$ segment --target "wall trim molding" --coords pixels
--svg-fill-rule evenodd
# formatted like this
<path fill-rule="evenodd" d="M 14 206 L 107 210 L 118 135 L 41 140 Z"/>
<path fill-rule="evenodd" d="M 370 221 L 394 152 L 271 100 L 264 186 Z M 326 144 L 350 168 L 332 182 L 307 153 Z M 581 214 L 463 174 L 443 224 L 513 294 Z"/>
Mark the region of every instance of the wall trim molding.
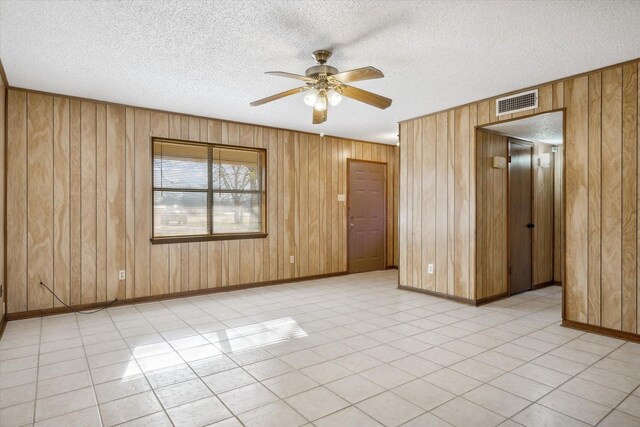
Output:
<path fill-rule="evenodd" d="M 421 293 L 445 299 L 451 300 L 465 304 L 474 306 L 476 305 L 476 301 L 472 299 L 450 295 L 434 291 L 418 288 L 412 287 L 410 286 L 398 285 L 398 289 L 414 292 Z"/>
<path fill-rule="evenodd" d="M 640 334 L 637 334 L 629 332 L 612 329 L 596 325 L 592 325 L 580 322 L 564 319 L 563 318 L 561 326 L 582 331 L 596 334 L 640 343 Z"/>
<path fill-rule="evenodd" d="M 345 271 L 331 273 L 277 280 L 225 286 L 212 288 L 193 290 L 157 295 L 124 299 L 116 301 L 111 307 L 123 306 L 141 303 L 161 301 L 226 292 L 256 288 L 301 282 L 340 276 L 348 275 L 349 273 Z M 69 313 L 73 311 L 65 307 L 57 307 L 53 308 L 36 310 L 31 310 L 5 314 L 6 321 L 11 321 L 15 320 Z M 106 302 L 72 305 L 73 310 L 89 310 L 103 307 L 110 302 Z"/>

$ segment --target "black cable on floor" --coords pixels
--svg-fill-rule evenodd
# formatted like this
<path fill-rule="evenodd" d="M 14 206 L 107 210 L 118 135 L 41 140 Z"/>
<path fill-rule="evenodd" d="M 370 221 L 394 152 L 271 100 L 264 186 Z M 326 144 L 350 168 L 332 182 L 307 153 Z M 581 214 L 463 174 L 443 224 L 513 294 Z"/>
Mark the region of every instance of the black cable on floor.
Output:
<path fill-rule="evenodd" d="M 63 301 L 47 286 L 46 286 L 41 280 L 40 285 L 44 286 L 58 301 L 66 307 L 73 312 L 74 312 L 82 314 L 91 314 L 96 313 L 110 307 L 111 306 L 116 302 L 119 300 L 117 298 L 110 302 L 106 305 L 102 307 L 95 310 L 89 311 L 83 311 L 75 309 L 68 305 Z"/>

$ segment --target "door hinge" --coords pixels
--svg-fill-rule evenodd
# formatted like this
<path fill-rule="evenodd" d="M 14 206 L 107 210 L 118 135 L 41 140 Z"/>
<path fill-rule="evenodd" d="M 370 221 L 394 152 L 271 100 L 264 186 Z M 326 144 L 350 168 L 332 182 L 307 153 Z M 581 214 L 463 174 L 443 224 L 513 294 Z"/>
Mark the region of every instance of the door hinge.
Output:
<path fill-rule="evenodd" d="M 510 154 L 508 157 L 508 163 L 511 163 L 512 161 L 512 157 Z"/>
<path fill-rule="evenodd" d="M 4 297 L 3 296 L 3 290 L 4 286 L 2 285 L 0 285 L 0 298 Z"/>

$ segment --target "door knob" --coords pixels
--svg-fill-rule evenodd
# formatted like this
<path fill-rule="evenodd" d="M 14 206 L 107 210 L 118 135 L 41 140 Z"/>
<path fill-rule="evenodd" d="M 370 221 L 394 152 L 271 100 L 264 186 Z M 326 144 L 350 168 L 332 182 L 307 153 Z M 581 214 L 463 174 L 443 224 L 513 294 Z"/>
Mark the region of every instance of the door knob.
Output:
<path fill-rule="evenodd" d="M 528 228 L 533 228 L 536 226 L 532 223 L 530 223 L 525 226 Z"/>

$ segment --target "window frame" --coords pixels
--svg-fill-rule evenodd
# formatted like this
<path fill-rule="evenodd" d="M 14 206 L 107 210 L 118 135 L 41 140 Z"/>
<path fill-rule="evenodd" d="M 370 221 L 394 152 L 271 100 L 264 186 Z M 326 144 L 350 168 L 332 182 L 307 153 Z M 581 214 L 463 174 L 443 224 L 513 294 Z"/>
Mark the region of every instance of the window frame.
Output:
<path fill-rule="evenodd" d="M 221 144 L 160 137 L 152 137 L 150 143 L 151 151 L 151 244 L 185 243 L 228 240 L 255 239 L 266 238 L 268 234 L 267 225 L 267 175 L 267 149 L 263 148 Z M 261 199 L 260 207 L 261 211 L 261 232 L 212 233 L 206 234 L 167 236 L 155 236 L 155 209 L 154 196 L 156 192 L 182 192 L 205 193 L 207 197 L 207 229 L 212 231 L 213 221 L 212 213 L 213 201 L 213 194 L 219 193 L 259 194 Z M 172 188 L 156 187 L 154 179 L 154 146 L 155 142 L 165 142 L 177 144 L 208 147 L 208 183 L 206 189 L 183 188 Z M 260 188 L 258 191 L 246 190 L 228 190 L 220 189 L 216 190 L 212 189 L 213 181 L 211 172 L 212 152 L 214 148 L 250 152 L 258 152 L 262 154 L 262 161 L 258 163 Z"/>

